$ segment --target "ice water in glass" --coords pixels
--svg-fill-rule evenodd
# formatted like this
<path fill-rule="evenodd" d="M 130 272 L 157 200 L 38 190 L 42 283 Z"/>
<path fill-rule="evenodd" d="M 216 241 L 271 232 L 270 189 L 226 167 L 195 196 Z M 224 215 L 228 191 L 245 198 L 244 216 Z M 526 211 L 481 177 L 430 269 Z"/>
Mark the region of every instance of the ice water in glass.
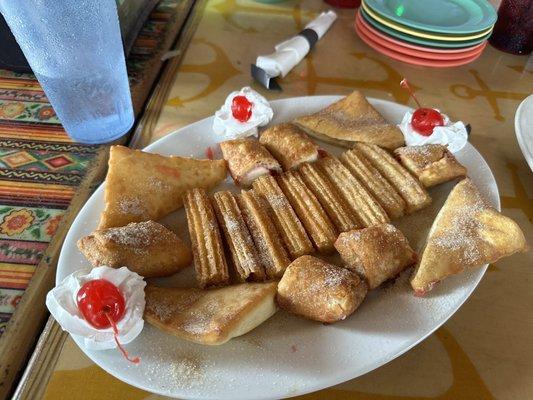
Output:
<path fill-rule="evenodd" d="M 103 143 L 115 140 L 128 132 L 133 124 L 134 119 L 125 61 L 115 0 L 0 0 L 0 9 L 31 67 L 68 134 L 76 141 L 86 143 Z"/>

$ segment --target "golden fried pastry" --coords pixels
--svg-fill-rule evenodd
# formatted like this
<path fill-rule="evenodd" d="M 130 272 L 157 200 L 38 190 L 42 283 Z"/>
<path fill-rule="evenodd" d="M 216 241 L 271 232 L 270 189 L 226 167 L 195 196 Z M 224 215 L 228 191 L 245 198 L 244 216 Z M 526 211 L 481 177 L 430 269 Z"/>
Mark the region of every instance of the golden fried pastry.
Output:
<path fill-rule="evenodd" d="M 147 221 L 136 223 L 131 223 L 123 227 L 103 229 L 95 231 L 91 234 L 78 240 L 77 244 L 79 249 L 86 257 L 93 266 L 103 265 L 115 268 L 126 266 L 132 271 L 146 278 L 169 276 L 188 266 L 192 259 L 191 249 L 178 238 L 175 233 L 160 224 L 153 221 Z"/>
<path fill-rule="evenodd" d="M 335 243 L 335 247 L 340 254 L 347 267 L 365 278 L 369 289 L 374 289 L 387 280 L 394 278 L 402 271 L 416 262 L 416 254 L 411 248 L 405 235 L 391 224 L 382 224 L 358 230 L 342 233 Z"/>
<path fill-rule="evenodd" d="M 247 283 L 209 290 L 202 290 L 194 288 L 170 288 L 147 285 L 145 292 L 146 302 L 144 317 L 148 323 L 174 336 L 197 343 L 208 345 L 220 345 L 235 337 L 240 336 L 250 331 L 274 315 L 277 309 L 275 302 L 277 282 L 269 283 Z"/>
<path fill-rule="evenodd" d="M 184 200 L 187 217 L 189 233 L 191 239 L 196 277 L 200 287 L 202 288 L 214 286 L 220 286 L 229 284 L 229 274 L 220 232 L 215 213 L 206 191 L 202 189 L 193 189 L 186 192 Z"/>
<path fill-rule="evenodd" d="M 329 143 L 349 148 L 353 146 L 354 142 L 365 142 L 379 145 L 391 149 L 405 145 L 403 134 L 396 125 L 388 123 L 378 111 L 370 104 L 362 93 L 355 90 L 353 93 L 318 112 L 310 115 L 297 118 L 294 122 L 311 136 Z"/>
<path fill-rule="evenodd" d="M 320 259 L 307 255 L 298 258 L 290 264 L 278 285 L 278 293 L 276 299 L 279 307 L 287 311 L 305 318 L 326 323 L 332 323 L 346 318 L 356 310 L 365 298 L 367 291 L 366 283 L 359 278 L 353 271 L 327 263 Z"/>
<path fill-rule="evenodd" d="M 299 217 L 318 251 L 328 253 L 333 251 L 333 245 L 337 237 L 336 229 L 317 199 L 311 191 L 305 184 L 298 171 L 288 171 L 279 176 L 278 183 Z"/>
<path fill-rule="evenodd" d="M 339 160 L 333 157 L 327 157 L 320 160 L 318 164 L 321 169 L 342 196 L 364 226 L 369 226 L 389 222 L 389 217 L 377 201 L 373 197 Z"/>
<path fill-rule="evenodd" d="M 305 183 L 317 198 L 336 227 L 339 232 L 345 232 L 362 226 L 354 212 L 350 208 L 346 201 L 332 183 L 328 179 L 316 164 L 303 163 L 299 169 L 299 171 Z"/>
<path fill-rule="evenodd" d="M 259 256 L 250 233 L 244 220 L 240 209 L 233 194 L 228 191 L 221 191 L 214 194 L 214 207 L 221 227 L 229 247 L 237 277 L 240 282 L 253 281 L 263 281 L 266 277 L 264 269 L 260 261 Z"/>
<path fill-rule="evenodd" d="M 438 144 L 427 144 L 420 146 L 414 146 L 402 147 L 395 150 L 394 153 L 404 167 L 420 180 L 425 187 L 431 187 L 451 180 L 460 177 L 466 176 L 468 170 L 461 164 L 460 164 L 446 146 Z"/>
<path fill-rule="evenodd" d="M 203 160 L 173 156 L 164 156 L 131 149 L 121 146 L 111 146 L 110 152 L 109 167 L 105 184 L 105 208 L 102 214 L 98 229 L 102 229 L 126 225 L 131 222 L 136 222 L 159 219 L 181 207 L 183 194 L 189 189 L 196 187 L 208 189 L 212 188 L 225 179 L 227 172 L 226 162 L 222 160 Z"/>
<path fill-rule="evenodd" d="M 385 150 L 375 145 L 370 145 L 362 143 L 357 143 L 354 147 L 360 151 L 370 162 L 389 182 L 403 198 L 407 204 L 406 212 L 411 213 L 427 206 L 431 203 L 431 198 L 427 192 L 417 179 L 412 176 L 394 157 Z"/>
<path fill-rule="evenodd" d="M 270 208 L 271 215 L 278 231 L 282 237 L 291 258 L 294 259 L 305 254 L 310 254 L 314 252 L 313 246 L 302 224 L 274 177 L 270 176 L 263 176 L 254 181 L 253 186 L 254 191 L 265 198 Z"/>
<path fill-rule="evenodd" d="M 280 163 L 284 170 L 288 170 L 293 169 L 305 162 L 315 162 L 318 158 L 318 146 L 299 128 L 295 125 L 287 123 L 270 127 L 263 132 L 260 137 L 260 143 L 266 147 L 269 151 Z"/>
<path fill-rule="evenodd" d="M 419 262 L 411 279 L 411 285 L 417 295 L 423 295 L 432 289 L 434 284 L 451 275 L 461 273 L 466 269 L 476 267 L 495 262 L 501 258 L 527 249 L 527 245 L 524 235 L 516 222 L 500 213 L 488 204 L 471 180 L 467 178 L 460 181 L 452 190 L 433 223 L 428 236 L 427 241 Z"/>
<path fill-rule="evenodd" d="M 246 187 L 250 186 L 256 178 L 264 175 L 268 175 L 272 172 L 281 172 L 281 167 L 276 159 L 271 155 L 267 149 L 260 144 L 257 140 L 251 139 L 236 139 L 222 142 L 220 145 L 224 159 L 228 161 L 229 169 L 235 183 Z"/>
<path fill-rule="evenodd" d="M 387 213 L 391 219 L 399 218 L 404 215 L 404 211 L 406 207 L 406 203 L 403 199 L 381 174 L 372 165 L 364 156 L 359 149 L 355 148 L 342 154 L 340 158 L 343 163 L 349 170 L 363 185 L 374 197 L 380 204 Z"/>
<path fill-rule="evenodd" d="M 265 199 L 252 190 L 246 191 L 243 190 L 241 194 L 237 199 L 245 220 L 254 240 L 259 255 L 259 259 L 269 279 L 280 279 L 290 262 L 287 251 L 284 247 L 281 239 L 268 213 L 268 205 Z"/>

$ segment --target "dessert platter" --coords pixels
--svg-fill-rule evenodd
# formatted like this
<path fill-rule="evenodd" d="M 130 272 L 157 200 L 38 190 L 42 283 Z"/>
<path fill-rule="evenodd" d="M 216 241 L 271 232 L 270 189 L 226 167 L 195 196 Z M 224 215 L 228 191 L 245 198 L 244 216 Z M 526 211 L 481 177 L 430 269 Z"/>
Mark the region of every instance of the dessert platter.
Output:
<path fill-rule="evenodd" d="M 347 96 L 315 96 L 269 101 L 248 87 L 231 94 L 215 115 L 174 132 L 141 151 L 112 145 L 106 180 L 80 212 L 65 239 L 58 266 L 56 285 L 47 296 L 47 305 L 56 320 L 95 363 L 124 382 L 152 392 L 177 398 L 260 399 L 291 397 L 334 385 L 371 371 L 410 349 L 444 323 L 468 298 L 484 274 L 487 264 L 527 248 L 523 233 L 515 222 L 499 213 L 499 192 L 489 167 L 471 144 L 463 122 L 453 122 L 437 109 L 420 107 L 416 109 L 368 97 L 357 91 Z"/>

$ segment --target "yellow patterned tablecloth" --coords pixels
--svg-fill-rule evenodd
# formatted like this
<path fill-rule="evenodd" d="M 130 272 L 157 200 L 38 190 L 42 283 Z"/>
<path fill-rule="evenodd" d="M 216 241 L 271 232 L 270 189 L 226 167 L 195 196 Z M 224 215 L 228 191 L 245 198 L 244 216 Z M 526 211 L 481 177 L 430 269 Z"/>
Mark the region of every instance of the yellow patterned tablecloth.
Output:
<path fill-rule="evenodd" d="M 514 113 L 520 101 L 533 91 L 533 74 L 527 67 L 527 58 L 507 55 L 488 47 L 480 59 L 469 65 L 450 69 L 431 69 L 412 66 L 391 60 L 367 47 L 356 35 L 353 28 L 354 10 L 341 10 L 339 19 L 310 55 L 282 81 L 283 92 L 268 92 L 258 88 L 268 99 L 315 94 L 346 94 L 356 88 L 368 95 L 407 104 L 408 97 L 398 84 L 403 76 L 409 79 L 423 103 L 440 108 L 456 119 L 470 122 L 473 128 L 471 141 L 491 166 L 500 188 L 503 212 L 517 221 L 524 230 L 529 243 L 533 245 L 533 177 L 519 149 L 514 132 Z M 497 399 L 508 400 L 533 399 L 533 321 L 531 310 L 533 303 L 533 251 L 491 265 L 486 275 L 470 299 L 442 328 L 408 353 L 372 373 L 329 389 L 301 397 L 305 399 L 339 399 L 400 400 L 421 399 Z M 210 0 L 184 60 L 150 142 L 173 130 L 210 115 L 220 106 L 229 92 L 250 84 L 249 67 L 259 53 L 269 53 L 276 43 L 300 30 L 308 20 L 327 7 L 321 0 L 289 1 L 271 6 L 251 1 Z M 66 343 L 46 392 L 46 399 L 161 399 L 116 380 L 89 361 L 69 338 Z"/>

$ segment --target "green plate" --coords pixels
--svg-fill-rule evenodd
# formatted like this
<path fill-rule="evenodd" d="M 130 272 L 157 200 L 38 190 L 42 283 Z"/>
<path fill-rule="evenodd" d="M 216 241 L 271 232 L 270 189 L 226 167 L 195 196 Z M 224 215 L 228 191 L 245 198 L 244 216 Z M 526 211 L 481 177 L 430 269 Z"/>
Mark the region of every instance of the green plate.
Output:
<path fill-rule="evenodd" d="M 490 35 L 490 33 L 480 38 L 473 40 L 449 42 L 450 41 L 443 41 L 428 39 L 413 36 L 392 29 L 371 18 L 361 7 L 359 11 L 362 16 L 367 22 L 380 31 L 385 33 L 395 38 L 411 43 L 417 44 L 428 47 L 439 48 L 457 48 L 470 47 L 485 41 Z"/>
<path fill-rule="evenodd" d="M 374 11 L 384 17 L 401 24 L 425 31 L 454 34 L 464 34 L 480 32 L 493 26 L 497 17 L 494 7 L 486 0 L 365 0 L 366 5 Z"/>

